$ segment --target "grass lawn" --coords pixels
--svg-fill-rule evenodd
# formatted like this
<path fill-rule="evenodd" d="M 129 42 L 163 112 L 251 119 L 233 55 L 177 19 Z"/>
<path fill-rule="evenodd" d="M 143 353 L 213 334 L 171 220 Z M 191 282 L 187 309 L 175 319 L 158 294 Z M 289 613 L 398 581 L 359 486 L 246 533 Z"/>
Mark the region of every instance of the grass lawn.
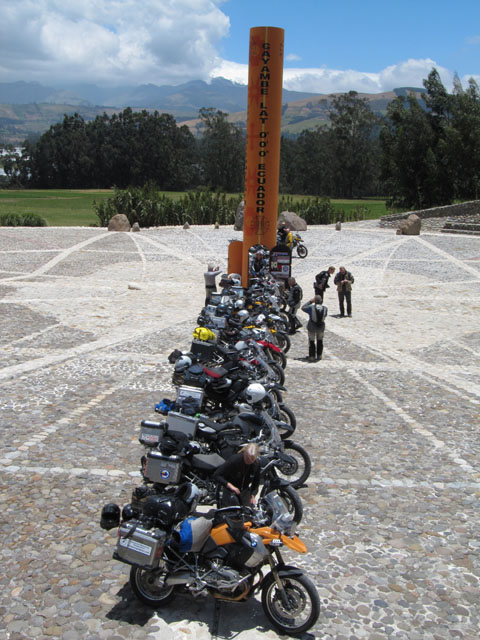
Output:
<path fill-rule="evenodd" d="M 48 226 L 81 226 L 98 225 L 99 221 L 93 209 L 93 201 L 99 202 L 109 197 L 113 192 L 109 190 L 0 190 L 0 215 L 8 213 L 16 213 L 20 215 L 31 213 L 37 214 L 46 220 Z"/>
<path fill-rule="evenodd" d="M 332 198 L 331 203 L 334 208 L 338 210 L 342 210 L 346 213 L 356 208 L 359 208 L 368 210 L 365 215 L 365 219 L 377 219 L 384 215 L 387 215 L 392 212 L 386 209 L 386 199 L 371 199 L 349 200 L 333 200 Z"/>
<path fill-rule="evenodd" d="M 0 190 L 0 215 L 8 213 L 16 213 L 20 215 L 31 213 L 37 214 L 46 220 L 48 226 L 83 226 L 98 225 L 99 221 L 94 211 L 93 203 L 102 201 L 113 194 L 113 190 Z M 376 219 L 388 213 L 383 199 L 362 199 L 360 200 L 331 200 L 331 204 L 338 210 L 347 212 L 355 208 L 365 208 L 367 212 L 365 218 L 370 219 Z M 164 194 L 176 199 L 182 197 L 184 193 L 174 192 L 166 192 Z M 294 200 L 307 198 L 309 196 L 291 196 Z"/>

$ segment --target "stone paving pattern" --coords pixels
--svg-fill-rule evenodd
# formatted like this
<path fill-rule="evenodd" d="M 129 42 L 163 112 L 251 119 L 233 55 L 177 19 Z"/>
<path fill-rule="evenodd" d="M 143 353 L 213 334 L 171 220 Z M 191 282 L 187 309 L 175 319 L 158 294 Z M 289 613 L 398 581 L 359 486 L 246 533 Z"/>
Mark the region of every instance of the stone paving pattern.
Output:
<path fill-rule="evenodd" d="M 303 329 L 293 337 L 287 370 L 287 401 L 297 416 L 296 440 L 308 448 L 313 460 L 312 476 L 301 493 L 306 513 L 298 531 L 309 547 L 308 555 L 288 554 L 288 562 L 304 567 L 318 588 L 323 607 L 317 624 L 305 638 L 343 639 L 478 640 L 480 625 L 479 499 L 480 495 L 480 241 L 475 237 L 440 234 L 424 220 L 421 236 L 400 236 L 371 222 L 348 223 L 338 232 L 332 227 L 312 227 L 302 234 L 310 252 L 306 260 L 293 260 L 293 273 L 309 299 L 315 274 L 331 264 L 354 272 L 353 318 L 339 319 L 335 289 L 328 289 L 325 302 L 329 308 L 323 361 L 306 363 L 307 338 Z M 101 228 L 0 228 L 0 371 L 1 401 L 0 506 L 0 638 L 13 640 L 59 638 L 66 640 L 279 638 L 265 617 L 258 598 L 246 604 L 215 604 L 213 599 L 176 598 L 165 611 L 154 612 L 138 603 L 129 588 L 127 566 L 111 560 L 115 534 L 99 528 L 100 506 L 112 500 L 124 505 L 139 482 L 139 422 L 157 418 L 152 406 L 163 397 L 175 397 L 167 355 L 175 348 L 188 348 L 204 296 L 203 271 L 212 258 L 225 269 L 228 241 L 242 236 L 230 228 L 193 227 L 152 229 L 136 234 L 110 233 Z"/>

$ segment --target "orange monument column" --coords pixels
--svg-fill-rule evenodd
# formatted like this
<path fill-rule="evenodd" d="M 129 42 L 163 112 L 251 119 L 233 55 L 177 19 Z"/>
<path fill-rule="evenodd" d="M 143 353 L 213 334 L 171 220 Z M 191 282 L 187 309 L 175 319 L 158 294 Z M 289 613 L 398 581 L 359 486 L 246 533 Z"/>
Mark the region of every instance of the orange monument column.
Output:
<path fill-rule="evenodd" d="M 251 246 L 258 244 L 266 245 L 270 249 L 276 245 L 276 232 L 278 212 L 281 123 L 284 44 L 284 30 L 276 27 L 253 27 L 250 31 L 248 98 L 244 226 L 242 253 L 242 283 L 245 287 L 248 282 L 248 252 Z"/>

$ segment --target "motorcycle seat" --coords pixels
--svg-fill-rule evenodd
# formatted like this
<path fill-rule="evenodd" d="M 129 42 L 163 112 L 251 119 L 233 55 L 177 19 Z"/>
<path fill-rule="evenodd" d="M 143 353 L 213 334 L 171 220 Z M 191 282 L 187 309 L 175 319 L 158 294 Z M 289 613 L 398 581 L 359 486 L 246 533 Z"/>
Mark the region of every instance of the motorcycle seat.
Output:
<path fill-rule="evenodd" d="M 206 471 L 215 469 L 222 465 L 226 460 L 216 453 L 211 454 L 197 454 L 192 457 L 192 466 L 195 468 Z"/>

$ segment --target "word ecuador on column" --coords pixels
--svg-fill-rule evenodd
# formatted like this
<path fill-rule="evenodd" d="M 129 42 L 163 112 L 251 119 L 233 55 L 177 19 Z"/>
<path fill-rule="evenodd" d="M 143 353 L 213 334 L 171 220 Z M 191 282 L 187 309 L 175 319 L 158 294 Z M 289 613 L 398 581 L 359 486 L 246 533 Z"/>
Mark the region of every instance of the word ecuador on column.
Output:
<path fill-rule="evenodd" d="M 245 285 L 248 277 L 248 251 L 251 246 L 258 244 L 266 245 L 270 249 L 276 245 L 276 232 L 278 211 L 280 154 L 284 40 L 284 30 L 276 27 L 254 27 L 250 31 L 248 95 L 244 225 L 242 256 L 242 279 Z"/>

